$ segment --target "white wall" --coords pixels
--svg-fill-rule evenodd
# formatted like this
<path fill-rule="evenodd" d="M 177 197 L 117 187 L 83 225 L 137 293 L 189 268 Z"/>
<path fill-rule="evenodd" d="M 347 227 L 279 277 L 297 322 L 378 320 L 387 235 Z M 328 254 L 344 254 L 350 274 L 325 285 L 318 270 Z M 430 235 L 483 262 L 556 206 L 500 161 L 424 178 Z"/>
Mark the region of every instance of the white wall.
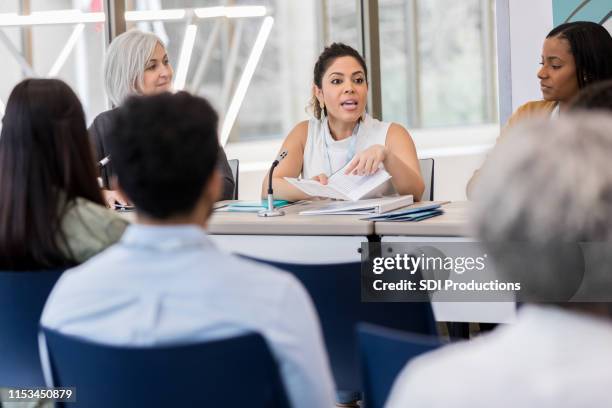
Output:
<path fill-rule="evenodd" d="M 525 102 L 542 99 L 537 72 L 540 67 L 542 45 L 546 36 L 553 27 L 552 0 L 512 0 L 509 5 L 510 19 L 510 40 L 512 83 L 512 103 L 513 111 Z"/>
<path fill-rule="evenodd" d="M 552 0 L 496 0 L 496 6 L 499 93 L 500 97 L 500 122 L 505 123 L 511 113 L 524 103 L 531 100 L 538 100 L 542 98 L 537 75 L 541 58 L 541 48 L 546 35 L 553 27 Z"/>

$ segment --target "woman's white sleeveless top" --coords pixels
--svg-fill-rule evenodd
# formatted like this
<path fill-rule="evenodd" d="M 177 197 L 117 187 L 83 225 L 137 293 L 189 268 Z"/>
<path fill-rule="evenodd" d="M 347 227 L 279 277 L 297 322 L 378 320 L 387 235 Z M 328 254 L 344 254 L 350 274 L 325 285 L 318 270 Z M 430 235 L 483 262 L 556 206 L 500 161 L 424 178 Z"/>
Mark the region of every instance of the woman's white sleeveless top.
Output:
<path fill-rule="evenodd" d="M 352 136 L 339 141 L 334 140 L 331 135 L 326 117 L 321 120 L 310 118 L 308 125 L 308 133 L 305 147 L 302 174 L 302 178 L 309 179 L 322 173 L 329 176 L 339 170 L 351 160 L 355 154 L 375 144 L 385 145 L 387 133 L 390 123 L 377 120 L 366 114 L 365 118 L 356 127 Z M 385 196 L 396 193 L 390 181 L 385 189 Z"/>

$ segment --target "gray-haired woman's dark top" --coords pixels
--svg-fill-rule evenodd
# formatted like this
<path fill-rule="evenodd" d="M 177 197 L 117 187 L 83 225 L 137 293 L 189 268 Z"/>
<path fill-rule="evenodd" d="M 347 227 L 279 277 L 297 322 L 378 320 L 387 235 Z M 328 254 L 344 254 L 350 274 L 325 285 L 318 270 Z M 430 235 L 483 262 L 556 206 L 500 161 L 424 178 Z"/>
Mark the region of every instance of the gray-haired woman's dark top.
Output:
<path fill-rule="evenodd" d="M 111 130 L 117 110 L 113 109 L 101 113 L 95 118 L 89 129 L 90 139 L 94 147 L 97 160 L 101 160 L 109 154 L 107 143 L 107 136 Z M 228 200 L 233 198 L 234 185 L 234 181 L 230 167 L 228 163 L 226 155 L 222 147 L 220 145 L 219 150 L 218 166 L 223 178 L 223 191 L 221 200 Z M 101 176 L 105 187 L 108 188 L 110 180 L 114 174 L 113 169 L 112 159 L 101 171 Z"/>

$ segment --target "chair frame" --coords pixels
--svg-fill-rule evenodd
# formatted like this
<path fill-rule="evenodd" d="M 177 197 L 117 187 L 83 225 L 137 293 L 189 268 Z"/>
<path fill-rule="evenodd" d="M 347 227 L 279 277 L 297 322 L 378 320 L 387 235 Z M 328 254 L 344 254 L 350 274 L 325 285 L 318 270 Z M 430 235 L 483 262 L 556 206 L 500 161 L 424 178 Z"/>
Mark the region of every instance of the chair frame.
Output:
<path fill-rule="evenodd" d="M 61 333 L 52 329 L 41 327 L 39 335 L 39 346 L 47 387 L 76 387 L 76 403 L 67 403 L 66 408 L 83 406 L 98 407 L 200 406 L 237 406 L 285 408 L 289 406 L 287 395 L 275 360 L 263 336 L 257 333 L 248 333 L 229 338 L 210 340 L 193 343 L 150 347 L 109 345 Z M 79 394 L 94 389 L 96 395 L 79 398 Z M 57 403 L 57 407 L 63 407 L 64 403 Z M 207 363 L 211 366 L 203 369 Z"/>
<path fill-rule="evenodd" d="M 44 379 L 38 352 L 37 335 L 40 317 L 49 294 L 65 269 L 35 271 L 0 271 L 0 360 L 0 384 L 5 386 L 26 387 L 44 386 Z"/>
<path fill-rule="evenodd" d="M 407 363 L 418 356 L 436 349 L 443 344 L 437 337 L 401 331 L 367 323 L 360 323 L 356 329 L 359 344 L 365 407 L 370 408 L 382 408 L 388 397 L 395 380 Z M 382 369 L 371 368 L 375 365 Z"/>

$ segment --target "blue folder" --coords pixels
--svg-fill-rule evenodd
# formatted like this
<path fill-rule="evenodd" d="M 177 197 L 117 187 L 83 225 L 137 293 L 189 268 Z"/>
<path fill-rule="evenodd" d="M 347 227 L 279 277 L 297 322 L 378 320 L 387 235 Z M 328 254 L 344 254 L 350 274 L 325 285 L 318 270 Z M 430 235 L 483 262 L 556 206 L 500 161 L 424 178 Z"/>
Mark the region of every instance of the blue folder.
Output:
<path fill-rule="evenodd" d="M 435 210 L 416 212 L 415 213 L 406 215 L 393 217 L 388 219 L 379 219 L 378 221 L 396 222 L 411 221 L 419 221 L 434 217 L 443 214 L 444 210 L 436 209 Z"/>
<path fill-rule="evenodd" d="M 441 209 L 441 204 L 437 203 L 431 203 L 433 204 L 419 206 L 415 207 L 415 206 L 408 207 L 383 214 L 376 215 L 364 218 L 364 220 L 375 221 L 417 221 L 425 218 L 420 218 L 426 215 L 430 216 L 426 218 L 444 213 Z"/>

